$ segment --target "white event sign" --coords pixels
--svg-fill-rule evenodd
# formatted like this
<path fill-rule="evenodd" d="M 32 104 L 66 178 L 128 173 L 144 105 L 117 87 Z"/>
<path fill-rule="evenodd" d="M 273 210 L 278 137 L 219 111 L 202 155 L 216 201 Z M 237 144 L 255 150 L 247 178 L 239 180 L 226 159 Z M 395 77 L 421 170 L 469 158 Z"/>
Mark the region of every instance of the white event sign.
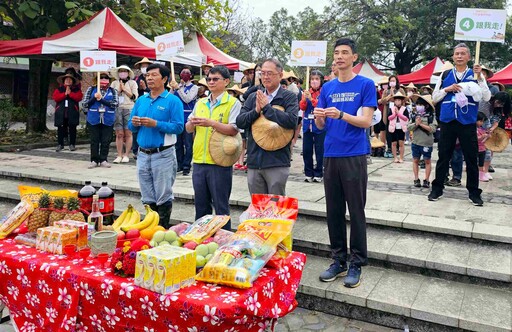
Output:
<path fill-rule="evenodd" d="M 177 31 L 173 32 L 159 36 L 155 36 L 155 40 L 156 58 L 162 60 L 168 60 L 174 56 L 185 51 L 183 35 L 182 29 Z"/>
<path fill-rule="evenodd" d="M 301 41 L 292 41 L 291 50 L 290 66 L 301 66 L 324 67 L 326 64 L 327 41 L 300 40 Z"/>
<path fill-rule="evenodd" d="M 85 72 L 94 72 L 109 71 L 113 68 L 117 67 L 116 51 L 80 51 L 80 71 Z"/>
<path fill-rule="evenodd" d="M 505 43 L 505 34 L 507 14 L 505 10 L 473 8 L 458 8 L 455 25 L 455 34 L 454 39 L 458 40 L 475 41 Z"/>

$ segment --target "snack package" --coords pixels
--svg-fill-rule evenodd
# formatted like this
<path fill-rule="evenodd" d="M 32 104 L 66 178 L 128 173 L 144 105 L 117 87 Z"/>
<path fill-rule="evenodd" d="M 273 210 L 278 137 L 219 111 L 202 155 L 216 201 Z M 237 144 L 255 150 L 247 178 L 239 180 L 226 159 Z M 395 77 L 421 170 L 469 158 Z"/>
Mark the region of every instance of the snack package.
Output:
<path fill-rule="evenodd" d="M 28 233 L 26 234 L 22 234 L 18 235 L 14 238 L 15 242 L 21 244 L 33 247 L 36 247 L 36 240 L 37 238 L 36 233 Z"/>
<path fill-rule="evenodd" d="M 230 231 L 222 229 L 219 229 L 215 234 L 213 237 L 213 241 L 217 243 L 219 246 L 223 246 L 225 244 L 229 242 L 234 233 Z"/>
<path fill-rule="evenodd" d="M 185 243 L 192 241 L 197 242 L 195 243 L 200 244 L 207 238 L 212 236 L 230 220 L 230 217 L 222 215 L 216 216 L 210 215 L 206 215 L 197 220 L 184 231 L 180 236 L 181 241 Z"/>
<path fill-rule="evenodd" d="M 6 217 L 6 219 L 0 226 L 0 239 L 4 239 L 21 225 L 30 215 L 33 212 L 34 208 L 29 202 L 22 200 L 16 207 L 12 209 Z"/>
<path fill-rule="evenodd" d="M 67 229 L 51 226 L 46 227 L 37 229 L 36 245 L 36 249 L 54 254 L 63 254 L 63 249 L 66 245 L 71 244 L 76 244 L 77 238 L 77 229 Z"/>
<path fill-rule="evenodd" d="M 178 236 L 180 236 L 191 224 L 186 222 L 182 222 L 182 223 L 177 224 L 170 227 L 170 231 L 171 230 L 175 231 Z"/>
<path fill-rule="evenodd" d="M 61 197 L 67 199 L 70 197 L 78 197 L 78 191 L 74 190 L 70 190 L 64 189 L 62 190 L 48 191 L 40 187 L 36 187 L 20 185 L 19 184 L 18 189 L 21 199 L 31 203 L 35 209 L 38 207 L 38 202 L 41 195 L 46 192 L 49 192 L 51 199 L 53 205 L 54 198 Z"/>
<path fill-rule="evenodd" d="M 62 220 L 55 222 L 54 227 L 69 229 L 76 229 L 77 233 L 77 246 L 78 250 L 82 249 L 87 246 L 88 242 L 88 224 L 80 221 L 70 220 Z"/>
<path fill-rule="evenodd" d="M 293 221 L 289 220 L 265 219 L 260 220 L 247 220 L 239 225 L 237 232 L 233 234 L 229 242 L 224 245 L 217 250 L 212 258 L 205 266 L 201 272 L 196 276 L 196 280 L 212 283 L 221 284 L 244 289 L 252 287 L 252 283 L 257 277 L 260 271 L 275 253 L 279 244 L 291 233 L 293 226 Z"/>
<path fill-rule="evenodd" d="M 296 221 L 298 214 L 298 199 L 285 196 L 262 194 L 253 194 L 251 198 L 251 203 L 247 210 L 240 215 L 240 223 L 241 223 L 249 219 L 277 219 L 292 220 Z"/>

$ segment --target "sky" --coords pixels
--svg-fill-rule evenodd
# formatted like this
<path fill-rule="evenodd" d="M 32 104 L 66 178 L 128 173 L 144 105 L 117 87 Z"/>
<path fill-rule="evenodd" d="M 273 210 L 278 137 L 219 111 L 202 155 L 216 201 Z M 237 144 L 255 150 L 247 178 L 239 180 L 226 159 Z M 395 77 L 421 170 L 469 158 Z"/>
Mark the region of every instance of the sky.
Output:
<path fill-rule="evenodd" d="M 266 21 L 270 18 L 273 13 L 283 7 L 287 9 L 289 15 L 295 16 L 299 12 L 309 6 L 316 12 L 320 14 L 323 12 L 324 6 L 328 5 L 330 1 L 328 0 L 260 0 L 256 1 L 252 0 L 240 0 L 241 4 L 246 8 L 249 8 L 251 13 L 253 10 L 254 16 L 259 17 Z"/>

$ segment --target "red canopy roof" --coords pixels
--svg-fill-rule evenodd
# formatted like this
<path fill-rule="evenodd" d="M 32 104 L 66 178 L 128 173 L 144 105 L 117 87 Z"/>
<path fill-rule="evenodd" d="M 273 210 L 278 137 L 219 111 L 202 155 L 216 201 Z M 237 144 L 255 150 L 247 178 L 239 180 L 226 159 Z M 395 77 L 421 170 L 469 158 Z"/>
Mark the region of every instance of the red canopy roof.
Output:
<path fill-rule="evenodd" d="M 491 82 L 497 82 L 501 83 L 505 85 L 512 85 L 512 63 L 511 63 L 501 70 L 495 73 L 492 78 L 487 81 Z"/>
<path fill-rule="evenodd" d="M 417 71 L 407 74 L 402 75 L 398 75 L 399 80 L 401 84 L 406 84 L 410 83 L 419 84 L 429 84 L 433 82 L 432 77 L 434 72 L 438 70 L 442 67 L 443 62 L 438 56 L 431 61 L 423 67 Z"/>
<path fill-rule="evenodd" d="M 155 51 L 153 42 L 136 31 L 125 22 L 118 17 L 111 9 L 105 8 L 87 20 L 71 28 L 46 38 L 40 38 L 24 40 L 0 41 L 0 56 L 23 56 L 52 55 L 72 53 L 78 52 L 84 50 L 112 50 L 121 54 L 139 57 L 144 57 L 155 58 Z"/>

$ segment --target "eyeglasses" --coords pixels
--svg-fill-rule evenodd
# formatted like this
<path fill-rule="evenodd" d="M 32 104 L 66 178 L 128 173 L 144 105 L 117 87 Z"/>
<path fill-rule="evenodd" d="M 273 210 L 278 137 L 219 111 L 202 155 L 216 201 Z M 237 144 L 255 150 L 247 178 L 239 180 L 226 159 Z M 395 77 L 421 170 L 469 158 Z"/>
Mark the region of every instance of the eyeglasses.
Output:
<path fill-rule="evenodd" d="M 261 71 L 260 74 L 261 72 L 261 76 L 267 76 L 272 77 L 278 74 L 278 73 L 270 71 Z"/>
<path fill-rule="evenodd" d="M 109 79 L 109 77 L 107 76 L 100 76 L 100 79 Z"/>
<path fill-rule="evenodd" d="M 222 80 L 225 78 L 213 77 L 207 77 L 206 80 L 208 82 L 212 82 L 210 81 L 217 82 L 220 80 Z"/>

